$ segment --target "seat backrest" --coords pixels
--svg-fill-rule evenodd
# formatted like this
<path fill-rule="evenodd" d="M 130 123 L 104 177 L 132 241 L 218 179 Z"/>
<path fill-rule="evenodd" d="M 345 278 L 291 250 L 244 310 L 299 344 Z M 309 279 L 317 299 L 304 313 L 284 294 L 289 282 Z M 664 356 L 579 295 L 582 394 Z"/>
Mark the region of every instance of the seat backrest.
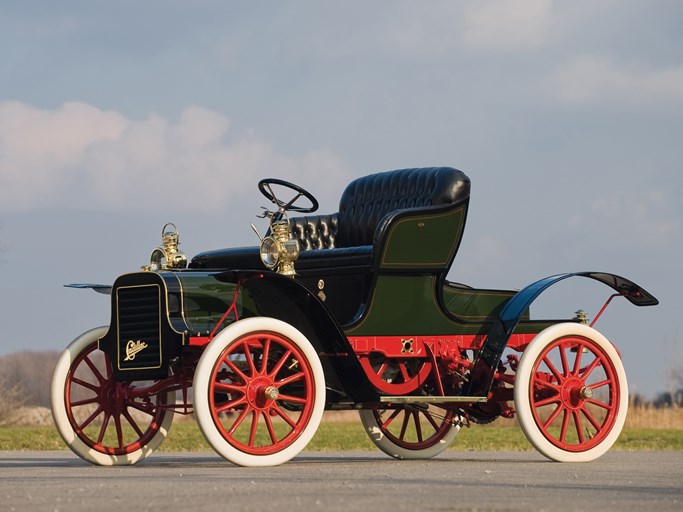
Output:
<path fill-rule="evenodd" d="M 372 245 L 378 224 L 387 214 L 397 210 L 444 206 L 461 202 L 469 198 L 470 180 L 463 172 L 449 167 L 433 167 L 405 169 L 378 173 L 356 179 L 349 184 L 341 197 L 335 247 L 348 247 Z"/>
<path fill-rule="evenodd" d="M 291 217 L 291 226 L 303 252 L 299 260 L 321 258 L 345 260 L 347 265 L 370 264 L 374 256 L 379 268 L 432 269 L 437 272 L 447 270 L 457 249 L 462 235 L 470 189 L 470 180 L 463 172 L 449 167 L 431 167 L 396 170 L 378 173 L 359 178 L 351 182 L 342 194 L 338 213 Z M 210 251 L 196 255 L 190 263 L 190 268 L 262 268 L 257 247 L 251 248 Z M 415 219 L 416 229 L 409 221 Z"/>
<path fill-rule="evenodd" d="M 306 251 L 321 249 L 332 249 L 337 247 L 337 238 L 339 213 L 334 213 L 325 215 L 310 215 L 290 218 L 291 226 L 295 236 L 299 242 L 300 249 Z"/>
<path fill-rule="evenodd" d="M 373 246 L 379 224 L 389 213 L 408 210 L 428 212 L 432 208 L 446 207 L 464 202 L 469 199 L 470 183 L 469 178 L 461 171 L 448 167 L 432 167 L 396 170 L 378 173 L 359 178 L 351 182 L 342 194 L 338 213 L 323 215 L 311 215 L 291 218 L 292 227 L 303 251 Z"/>

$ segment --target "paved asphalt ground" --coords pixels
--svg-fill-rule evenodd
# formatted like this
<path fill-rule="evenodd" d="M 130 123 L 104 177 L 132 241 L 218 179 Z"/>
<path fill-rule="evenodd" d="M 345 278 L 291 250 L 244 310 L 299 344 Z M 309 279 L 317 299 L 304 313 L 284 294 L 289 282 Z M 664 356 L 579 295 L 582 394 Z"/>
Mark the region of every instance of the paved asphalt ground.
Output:
<path fill-rule="evenodd" d="M 435 459 L 424 461 L 396 461 L 378 452 L 305 452 L 285 465 L 269 468 L 241 468 L 224 461 L 212 453 L 157 453 L 136 466 L 109 468 L 90 466 L 68 451 L 36 452 L 0 452 L 0 511 L 55 511 L 122 512 L 183 510 L 202 511 L 367 511 L 538 510 L 683 511 L 683 452 L 610 452 L 597 461 L 585 464 L 562 464 L 550 462 L 534 452 L 470 452 L 448 451 Z"/>

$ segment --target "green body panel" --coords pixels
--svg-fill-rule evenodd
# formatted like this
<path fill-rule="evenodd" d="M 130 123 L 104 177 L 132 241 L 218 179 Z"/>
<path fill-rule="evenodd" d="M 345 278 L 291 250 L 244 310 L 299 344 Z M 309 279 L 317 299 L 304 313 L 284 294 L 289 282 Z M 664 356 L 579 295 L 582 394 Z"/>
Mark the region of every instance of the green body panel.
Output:
<path fill-rule="evenodd" d="M 481 324 L 461 324 L 445 314 L 438 306 L 438 301 L 435 295 L 437 276 L 431 275 L 380 275 L 378 279 L 367 309 L 359 321 L 345 329 L 345 333 L 350 336 L 371 336 L 421 334 L 476 334 L 481 330 Z"/>
<path fill-rule="evenodd" d="M 179 272 L 175 274 L 181 286 L 182 315 L 192 334 L 199 335 L 207 335 L 216 327 L 232 304 L 235 294 L 236 284 L 219 278 L 220 273 L 198 272 Z M 249 312 L 254 310 L 253 301 L 247 292 L 242 289 L 238 292 L 236 313 L 237 317 L 252 316 Z M 225 327 L 236 320 L 235 314 L 231 313 L 222 323 L 221 328 Z"/>
<path fill-rule="evenodd" d="M 443 286 L 443 301 L 445 306 L 448 311 L 455 315 L 461 320 L 471 322 L 481 322 L 487 320 L 493 320 L 505 304 L 517 292 L 506 290 L 482 290 L 447 284 Z M 526 313 L 523 319 L 528 319 L 528 312 Z"/>
<path fill-rule="evenodd" d="M 347 336 L 438 335 L 463 335 L 486 334 L 503 306 L 517 292 L 508 290 L 481 290 L 446 284 L 435 274 L 380 274 L 367 308 L 356 323 L 346 326 L 343 330 Z M 181 315 L 191 335 L 208 335 L 222 320 L 221 329 L 240 318 L 257 315 L 260 309 L 246 287 L 242 287 L 237 294 L 236 311 L 223 319 L 235 296 L 236 284 L 221 277 L 221 272 L 174 272 L 180 286 Z M 523 317 L 515 332 L 520 333 L 536 333 L 557 321 L 530 321 L 528 311 Z"/>
<path fill-rule="evenodd" d="M 379 275 L 366 310 L 358 321 L 344 328 L 346 336 L 457 335 L 487 334 L 502 307 L 516 292 L 505 290 L 480 290 L 455 287 L 447 284 L 442 288 L 443 300 L 447 307 L 445 312 L 440 306 L 440 299 L 436 294 L 441 281 L 437 275 L 389 275 Z M 519 333 L 537 333 L 556 322 L 546 320 L 530 321 L 527 311 L 515 332 Z"/>
<path fill-rule="evenodd" d="M 380 269 L 403 269 L 407 268 L 438 269 L 445 269 L 450 265 L 463 233 L 466 214 L 466 206 L 462 206 L 457 209 L 436 214 L 409 216 L 393 222 L 388 233 L 383 247 L 380 263 Z"/>

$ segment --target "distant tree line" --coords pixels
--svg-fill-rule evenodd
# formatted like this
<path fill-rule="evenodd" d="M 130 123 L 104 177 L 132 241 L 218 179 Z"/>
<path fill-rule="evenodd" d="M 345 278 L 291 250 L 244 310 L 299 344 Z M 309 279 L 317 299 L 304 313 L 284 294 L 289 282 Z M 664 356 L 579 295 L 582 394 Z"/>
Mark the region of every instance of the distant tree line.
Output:
<path fill-rule="evenodd" d="M 22 404 L 30 406 L 39 406 L 50 407 L 50 388 L 52 373 L 60 353 L 56 351 L 48 351 L 38 352 L 24 351 L 0 357 L 0 401 L 3 394 L 7 398 L 8 393 L 16 399 L 20 394 Z"/>
<path fill-rule="evenodd" d="M 683 407 L 683 388 L 677 390 L 661 392 L 656 395 L 654 399 L 649 399 L 638 393 L 632 394 L 631 393 L 630 400 L 631 405 L 636 407 L 643 406 L 653 406 L 657 408 L 663 408 L 675 406 L 679 407 Z"/>

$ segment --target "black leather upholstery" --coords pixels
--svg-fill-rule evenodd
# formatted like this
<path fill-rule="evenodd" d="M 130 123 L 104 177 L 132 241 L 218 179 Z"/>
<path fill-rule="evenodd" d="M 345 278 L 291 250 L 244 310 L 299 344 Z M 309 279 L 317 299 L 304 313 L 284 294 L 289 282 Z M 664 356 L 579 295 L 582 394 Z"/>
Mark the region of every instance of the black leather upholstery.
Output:
<path fill-rule="evenodd" d="M 264 270 L 266 269 L 260 257 L 260 247 L 238 247 L 240 248 L 222 249 L 208 251 L 195 255 L 188 266 L 189 268 L 198 269 L 252 269 Z"/>
<path fill-rule="evenodd" d="M 387 222 L 382 222 L 383 217 L 390 221 L 389 214 L 398 210 L 427 210 L 463 202 L 469 198 L 470 184 L 469 178 L 461 171 L 448 167 L 433 167 L 396 170 L 378 173 L 356 179 L 348 185 L 341 197 L 338 213 L 323 215 L 311 215 L 290 218 L 294 233 L 300 244 L 301 253 L 296 269 L 348 266 L 370 266 L 375 238 L 381 238 Z M 245 248 L 211 251 L 197 255 L 190 264 L 190 268 L 263 268 L 258 255 L 258 248 Z"/>
<path fill-rule="evenodd" d="M 433 167 L 397 170 L 374 174 L 356 179 L 349 184 L 341 197 L 338 214 L 300 217 L 291 219 L 302 250 L 365 246 L 372 246 L 381 219 L 392 211 L 414 208 L 434 207 L 459 203 L 469 197 L 470 185 L 469 178 L 461 171 L 447 167 Z"/>
<path fill-rule="evenodd" d="M 338 246 L 345 247 L 372 244 L 377 226 L 385 215 L 395 210 L 411 208 L 436 206 L 454 203 L 469 196 L 469 179 L 460 171 L 450 168 L 434 168 L 407 169 L 376 174 L 357 179 L 349 184 L 343 194 L 340 202 Z"/>
<path fill-rule="evenodd" d="M 330 249 L 336 247 L 339 214 L 335 213 L 328 215 L 312 215 L 303 217 L 291 218 L 291 225 L 293 229 L 294 235 L 298 240 L 300 245 L 300 250 L 305 251 L 323 249 Z"/>
<path fill-rule="evenodd" d="M 313 269 L 320 266 L 320 262 L 324 262 L 324 266 L 329 267 L 346 267 L 369 266 L 372 256 L 372 246 L 356 246 L 356 247 L 325 249 L 318 249 L 303 251 L 302 250 L 296 264 L 297 269 Z"/>

